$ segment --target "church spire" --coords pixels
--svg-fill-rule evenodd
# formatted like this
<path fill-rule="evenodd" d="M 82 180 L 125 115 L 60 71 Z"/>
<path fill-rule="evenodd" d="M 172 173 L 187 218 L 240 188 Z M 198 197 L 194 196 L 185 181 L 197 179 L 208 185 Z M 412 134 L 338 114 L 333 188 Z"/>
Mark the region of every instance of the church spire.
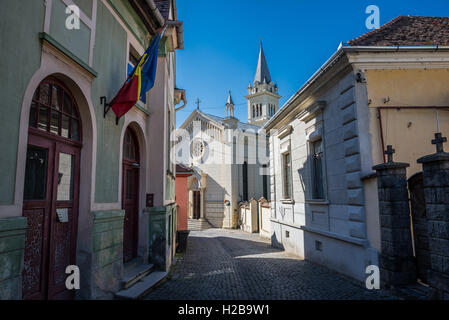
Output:
<path fill-rule="evenodd" d="M 234 103 L 231 95 L 231 91 L 229 89 L 229 92 L 226 104 L 226 109 L 227 117 L 230 118 L 234 118 Z"/>
<path fill-rule="evenodd" d="M 266 60 L 264 53 L 262 44 L 262 40 L 261 39 L 260 45 L 260 49 L 259 56 L 256 73 L 255 75 L 254 82 L 258 81 L 260 83 L 267 83 L 267 84 L 271 82 L 271 78 Z"/>
<path fill-rule="evenodd" d="M 231 91 L 229 90 L 228 98 L 227 100 L 227 104 L 231 104 L 234 105 L 234 103 L 231 95 Z"/>

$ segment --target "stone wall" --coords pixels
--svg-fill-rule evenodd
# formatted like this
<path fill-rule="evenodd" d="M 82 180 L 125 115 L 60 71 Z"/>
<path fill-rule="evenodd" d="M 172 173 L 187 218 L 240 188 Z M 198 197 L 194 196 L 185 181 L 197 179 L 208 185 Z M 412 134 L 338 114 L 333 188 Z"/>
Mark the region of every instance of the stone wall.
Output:
<path fill-rule="evenodd" d="M 149 262 L 155 265 L 156 268 L 163 271 L 168 271 L 173 261 L 176 248 L 176 227 L 177 219 L 176 204 L 171 205 L 155 207 L 144 209 L 144 213 L 149 216 L 149 226 L 148 224 L 149 232 Z"/>
<path fill-rule="evenodd" d="M 94 220 L 93 231 L 92 278 L 93 282 L 92 289 L 92 299 L 112 298 L 113 293 L 117 291 L 120 287 L 120 283 L 123 273 L 123 233 L 125 212 L 122 210 L 114 211 L 99 211 L 93 212 Z"/>
<path fill-rule="evenodd" d="M 254 199 L 252 199 L 248 202 L 246 202 L 242 203 L 241 210 L 242 215 L 241 216 L 242 224 L 241 226 L 243 231 L 251 233 L 254 233 L 259 231 L 258 219 L 258 202 Z"/>
<path fill-rule="evenodd" d="M 423 179 L 426 207 L 427 222 L 429 242 L 430 264 L 430 269 L 428 273 L 428 283 L 433 289 L 432 298 L 449 300 L 449 153 L 443 152 L 442 145 L 437 146 L 437 153 L 420 158 L 417 163 L 422 163 L 423 167 Z M 446 138 L 442 140 L 441 135 L 435 139 L 446 142 Z"/>
<path fill-rule="evenodd" d="M 409 164 L 391 162 L 378 165 L 373 168 L 377 173 L 378 191 L 381 234 L 381 253 L 379 258 L 381 282 L 384 286 L 398 286 L 410 284 L 416 282 L 416 268 L 412 245 L 410 213 L 406 174 L 406 168 Z"/>
<path fill-rule="evenodd" d="M 6 218 L 0 219 L 0 300 L 17 300 L 22 299 L 22 277 L 21 277 L 25 244 L 27 221 L 26 217 L 15 217 L 13 218 Z"/>
<path fill-rule="evenodd" d="M 263 198 L 262 197 L 259 201 L 258 205 L 259 225 L 259 235 L 262 237 L 266 238 L 270 238 L 271 236 L 271 224 L 270 220 L 271 216 L 271 207 L 269 201 Z"/>

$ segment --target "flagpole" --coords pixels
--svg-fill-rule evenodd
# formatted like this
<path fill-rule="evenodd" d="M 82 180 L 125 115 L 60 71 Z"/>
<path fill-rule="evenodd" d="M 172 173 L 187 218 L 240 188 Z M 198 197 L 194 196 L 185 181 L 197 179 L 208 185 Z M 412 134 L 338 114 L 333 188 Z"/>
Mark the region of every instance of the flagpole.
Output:
<path fill-rule="evenodd" d="M 161 38 L 162 39 L 165 34 L 166 31 L 168 26 L 168 23 L 166 23 L 164 28 L 163 31 L 162 31 L 160 36 Z"/>

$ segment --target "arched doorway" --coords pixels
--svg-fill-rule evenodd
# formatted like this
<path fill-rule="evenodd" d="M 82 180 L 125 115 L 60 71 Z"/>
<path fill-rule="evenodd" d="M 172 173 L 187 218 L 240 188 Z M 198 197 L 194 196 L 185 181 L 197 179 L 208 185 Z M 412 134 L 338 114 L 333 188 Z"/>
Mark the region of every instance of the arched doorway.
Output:
<path fill-rule="evenodd" d="M 122 207 L 125 212 L 124 230 L 123 239 L 123 258 L 124 262 L 128 262 L 137 257 L 138 238 L 139 186 L 140 156 L 137 138 L 135 133 L 129 126 L 125 132 L 123 144 L 123 154 Z"/>
<path fill-rule="evenodd" d="M 22 291 L 23 299 L 70 299 L 74 297 L 74 291 L 67 291 L 65 283 L 67 276 L 65 272 L 67 265 L 76 265 L 76 244 L 78 225 L 80 162 L 82 134 L 80 116 L 76 102 L 73 96 L 64 84 L 55 78 L 49 77 L 40 83 L 33 96 L 30 111 L 24 188 L 23 215 L 27 217 L 28 222 L 25 246 Z"/>
<path fill-rule="evenodd" d="M 190 189 L 192 193 L 192 207 L 191 218 L 197 220 L 201 218 L 201 192 L 199 186 L 199 182 L 197 178 L 192 176 L 190 185 Z"/>

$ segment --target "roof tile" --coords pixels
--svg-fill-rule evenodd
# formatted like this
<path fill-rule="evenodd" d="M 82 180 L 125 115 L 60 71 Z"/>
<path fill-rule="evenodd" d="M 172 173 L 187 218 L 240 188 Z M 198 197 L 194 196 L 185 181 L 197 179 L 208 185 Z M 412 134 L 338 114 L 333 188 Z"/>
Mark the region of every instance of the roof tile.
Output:
<path fill-rule="evenodd" d="M 449 45 L 449 17 L 430 17 L 408 16 L 399 16 L 385 24 L 379 28 L 364 34 L 347 42 L 351 46 L 408 46 L 431 45 Z"/>

